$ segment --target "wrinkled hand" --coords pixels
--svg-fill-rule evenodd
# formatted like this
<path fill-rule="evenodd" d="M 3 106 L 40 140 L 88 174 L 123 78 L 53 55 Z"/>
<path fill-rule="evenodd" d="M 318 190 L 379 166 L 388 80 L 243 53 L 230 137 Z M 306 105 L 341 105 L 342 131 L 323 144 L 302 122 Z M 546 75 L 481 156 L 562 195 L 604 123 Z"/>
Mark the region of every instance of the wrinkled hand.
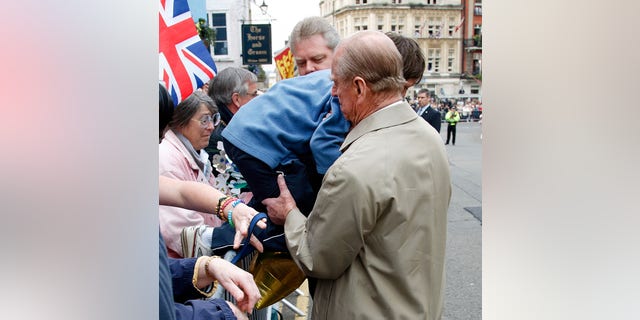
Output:
<path fill-rule="evenodd" d="M 237 307 L 242 311 L 250 313 L 256 303 L 261 297 L 259 290 L 251 274 L 241 269 L 230 262 L 221 258 L 217 258 L 212 260 L 209 266 L 209 272 L 213 275 L 220 285 L 224 287 L 236 300 Z"/>
<path fill-rule="evenodd" d="M 250 207 L 243 203 L 239 203 L 233 210 L 232 217 L 236 230 L 236 233 L 234 239 L 233 248 L 237 249 L 241 246 L 242 241 L 248 234 L 248 230 L 250 223 L 252 219 L 258 212 L 254 209 Z M 250 244 L 260 252 L 264 250 L 261 242 L 253 235 L 251 235 Z M 262 229 L 266 229 L 266 219 L 262 219 L 255 225 Z"/>
<path fill-rule="evenodd" d="M 248 319 L 247 315 L 243 312 L 236 306 L 232 303 L 228 301 L 226 301 L 228 305 L 238 320 L 248 320 Z"/>
<path fill-rule="evenodd" d="M 274 224 L 283 225 L 290 211 L 297 207 L 295 201 L 286 185 L 285 179 L 283 174 L 279 174 L 277 178 L 277 182 L 280 190 L 280 196 L 277 198 L 272 198 L 264 199 L 261 203 L 267 207 L 267 213 L 271 220 Z"/>

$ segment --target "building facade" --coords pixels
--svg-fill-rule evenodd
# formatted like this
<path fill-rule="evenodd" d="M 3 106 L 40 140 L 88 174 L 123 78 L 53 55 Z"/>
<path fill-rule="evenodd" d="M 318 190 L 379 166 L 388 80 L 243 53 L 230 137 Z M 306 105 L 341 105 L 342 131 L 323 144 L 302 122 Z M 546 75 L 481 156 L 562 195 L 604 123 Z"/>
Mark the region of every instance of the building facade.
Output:
<path fill-rule="evenodd" d="M 482 0 L 464 0 L 465 4 L 463 12 L 465 19 L 463 26 L 464 39 L 463 44 L 464 49 L 463 56 L 463 78 L 467 80 L 470 88 L 468 93 L 475 94 L 480 94 L 482 74 Z"/>
<path fill-rule="evenodd" d="M 409 97 L 414 98 L 418 88 L 427 88 L 438 98 L 459 96 L 461 92 L 471 92 L 472 83 L 463 76 L 464 72 L 465 58 L 463 43 L 464 37 L 463 19 L 465 0 L 325 0 L 320 2 L 320 14 L 335 27 L 342 38 L 346 37 L 360 30 L 375 30 L 385 32 L 393 32 L 415 39 L 421 48 L 426 60 L 426 69 L 422 81 L 408 92 Z"/>
<path fill-rule="evenodd" d="M 241 26 L 243 22 L 251 23 L 251 0 L 206 0 L 205 4 L 207 24 L 216 31 L 216 39 L 215 43 L 211 45 L 211 54 L 219 71 L 228 67 L 242 67 L 242 56 Z"/>

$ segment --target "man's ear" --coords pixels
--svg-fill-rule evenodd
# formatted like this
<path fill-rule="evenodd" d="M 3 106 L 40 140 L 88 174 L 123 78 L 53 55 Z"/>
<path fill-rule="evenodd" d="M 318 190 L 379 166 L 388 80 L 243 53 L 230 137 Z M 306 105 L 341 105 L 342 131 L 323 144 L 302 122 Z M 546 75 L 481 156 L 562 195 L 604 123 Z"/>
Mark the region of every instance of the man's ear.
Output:
<path fill-rule="evenodd" d="M 241 105 L 240 104 L 239 100 L 240 96 L 239 93 L 235 92 L 237 93 L 233 93 L 231 99 L 233 103 L 237 106 Z"/>
<path fill-rule="evenodd" d="M 358 95 L 362 94 L 366 84 L 365 85 L 365 81 L 362 78 L 358 77 L 357 76 L 354 80 L 354 83 L 356 87 L 357 93 Z"/>

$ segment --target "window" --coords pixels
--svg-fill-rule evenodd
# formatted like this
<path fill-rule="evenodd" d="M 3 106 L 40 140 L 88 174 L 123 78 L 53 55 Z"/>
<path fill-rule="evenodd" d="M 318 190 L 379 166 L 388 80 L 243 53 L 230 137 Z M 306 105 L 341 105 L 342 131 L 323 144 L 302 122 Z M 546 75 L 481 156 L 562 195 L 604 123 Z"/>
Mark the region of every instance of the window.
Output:
<path fill-rule="evenodd" d="M 447 72 L 453 72 L 454 61 L 455 59 L 455 49 L 449 49 L 448 52 L 447 68 Z"/>
<path fill-rule="evenodd" d="M 448 35 L 449 37 L 453 37 L 455 30 L 456 25 L 455 24 L 455 20 L 454 18 L 450 18 L 448 22 Z"/>
<path fill-rule="evenodd" d="M 470 93 L 473 94 L 479 94 L 479 86 L 477 85 L 471 85 Z"/>
<path fill-rule="evenodd" d="M 361 4 L 367 4 L 367 0 L 355 0 L 355 3 L 356 5 Z"/>
<path fill-rule="evenodd" d="M 403 35 L 404 27 L 404 16 L 391 16 L 391 31 Z"/>
<path fill-rule="evenodd" d="M 436 0 L 427 0 L 427 4 L 434 4 L 435 5 L 436 4 Z"/>
<path fill-rule="evenodd" d="M 443 28 L 442 21 L 433 17 L 432 17 L 430 18 L 429 19 L 428 32 L 428 36 L 431 38 L 440 38 L 441 36 L 441 32 Z"/>
<path fill-rule="evenodd" d="M 427 68 L 428 72 L 440 72 L 440 49 L 429 49 L 428 52 L 427 64 Z"/>
<path fill-rule="evenodd" d="M 482 5 L 481 0 L 475 0 L 474 7 L 474 14 L 478 16 L 482 16 Z"/>
<path fill-rule="evenodd" d="M 377 30 L 379 31 L 383 31 L 384 23 L 384 17 L 382 15 L 378 15 L 377 18 Z"/>
<path fill-rule="evenodd" d="M 211 17 L 211 27 L 215 30 L 216 34 L 216 38 L 214 44 L 214 55 L 228 55 L 227 29 L 226 22 L 226 13 L 210 13 Z"/>
<path fill-rule="evenodd" d="M 354 27 L 355 31 L 368 30 L 368 19 L 365 17 L 361 18 L 354 18 Z"/>
<path fill-rule="evenodd" d="M 414 24 L 414 35 L 417 37 L 421 36 L 422 32 L 422 29 L 420 24 L 416 24 L 415 26 Z"/>
<path fill-rule="evenodd" d="M 402 0 L 392 0 L 392 4 L 401 4 L 402 2 Z"/>

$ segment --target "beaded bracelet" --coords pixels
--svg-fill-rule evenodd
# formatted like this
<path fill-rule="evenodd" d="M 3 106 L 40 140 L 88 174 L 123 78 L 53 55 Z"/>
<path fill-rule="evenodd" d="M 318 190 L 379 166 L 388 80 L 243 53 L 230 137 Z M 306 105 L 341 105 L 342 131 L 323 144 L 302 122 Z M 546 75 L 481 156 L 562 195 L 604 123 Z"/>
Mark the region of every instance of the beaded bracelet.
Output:
<path fill-rule="evenodd" d="M 219 217 L 220 217 L 221 209 L 222 202 L 229 198 L 228 196 L 222 196 L 218 201 L 218 203 L 215 211 L 215 215 Z"/>
<path fill-rule="evenodd" d="M 224 210 L 228 205 L 238 199 L 234 197 L 227 197 L 229 198 L 225 199 L 220 208 L 220 218 L 223 220 L 227 219 L 226 218 L 224 215 Z"/>
<path fill-rule="evenodd" d="M 241 199 L 237 199 L 231 204 L 231 208 L 228 212 L 228 221 L 231 227 L 235 228 L 234 223 L 233 225 L 232 215 L 233 209 L 240 203 L 244 203 Z"/>

